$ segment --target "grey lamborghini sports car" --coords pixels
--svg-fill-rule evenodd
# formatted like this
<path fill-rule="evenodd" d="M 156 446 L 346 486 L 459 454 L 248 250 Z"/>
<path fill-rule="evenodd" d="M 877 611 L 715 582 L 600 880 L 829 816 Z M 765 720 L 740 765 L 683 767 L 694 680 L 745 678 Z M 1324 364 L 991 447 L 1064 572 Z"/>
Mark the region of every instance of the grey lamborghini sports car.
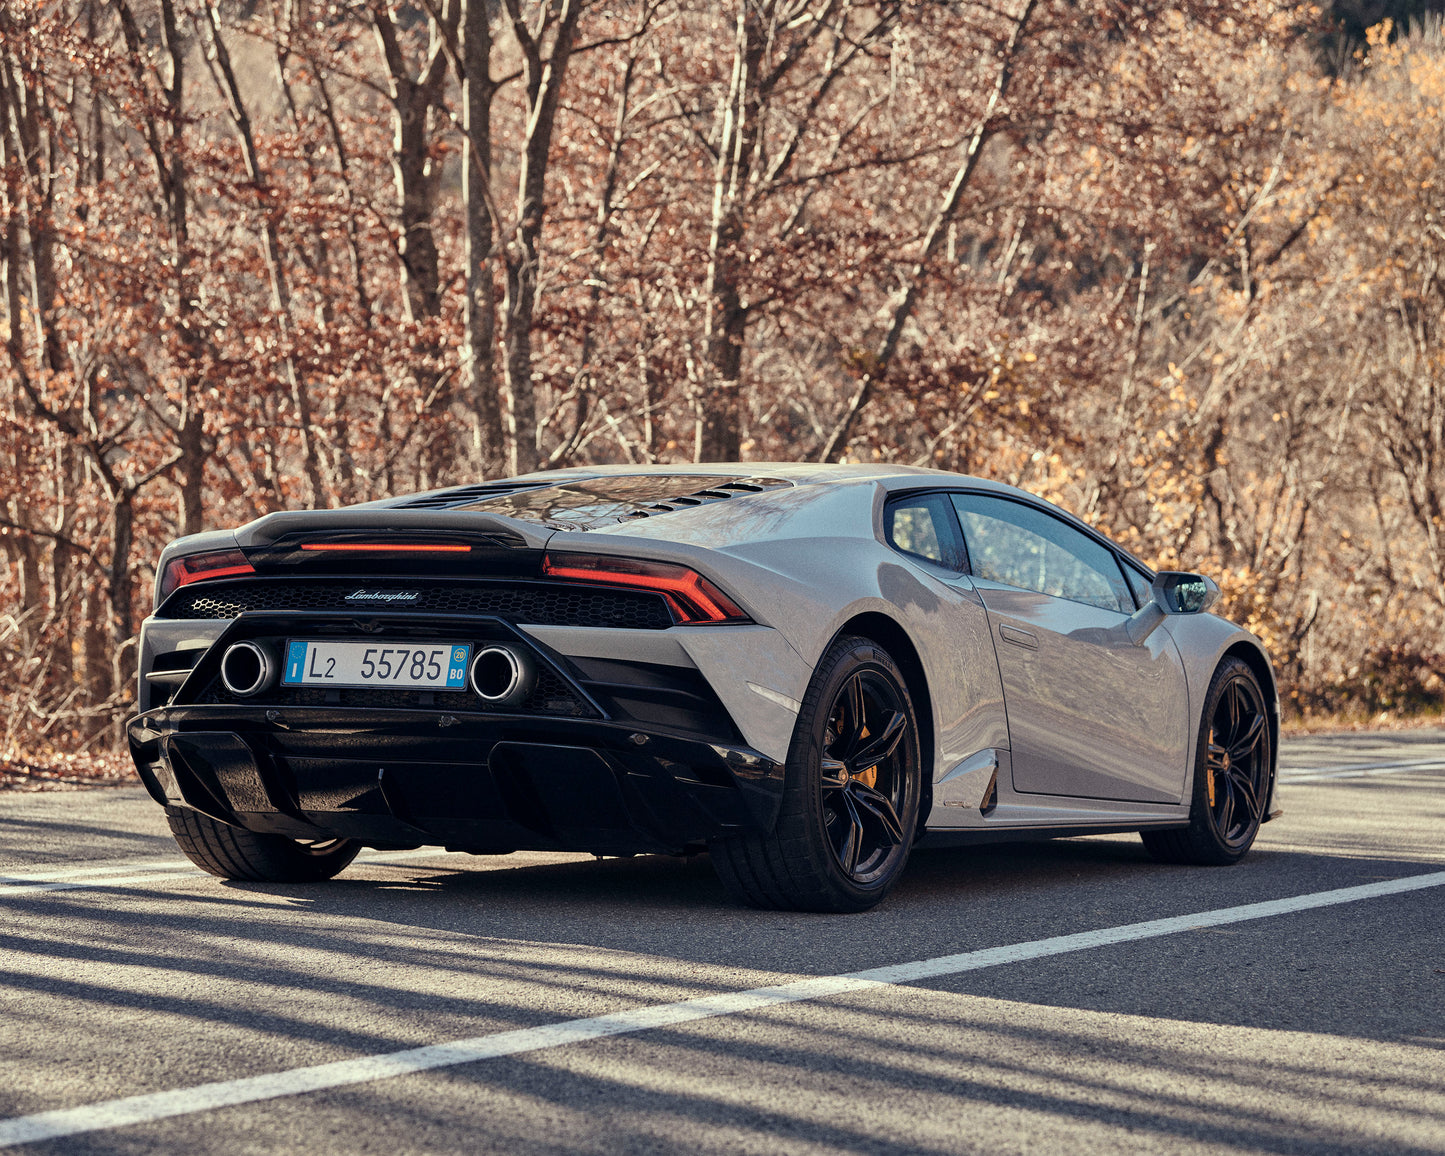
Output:
<path fill-rule="evenodd" d="M 1208 612 L 1219 589 L 1203 575 L 1153 571 L 1070 515 L 1020 489 L 911 467 L 748 465 L 574 468 L 325 511 L 273 513 L 237 530 L 188 536 L 165 549 L 140 643 L 140 714 L 128 725 L 132 756 L 184 852 L 203 869 L 237 880 L 302 881 L 332 877 L 361 849 L 435 845 L 484 855 L 543 848 L 611 854 L 708 852 L 735 897 L 761 907 L 850 912 L 874 906 L 898 879 L 913 845 L 1137 830 L 1153 856 L 1172 863 L 1229 864 L 1242 857 L 1273 810 L 1279 703 L 1269 659 L 1254 635 Z"/>

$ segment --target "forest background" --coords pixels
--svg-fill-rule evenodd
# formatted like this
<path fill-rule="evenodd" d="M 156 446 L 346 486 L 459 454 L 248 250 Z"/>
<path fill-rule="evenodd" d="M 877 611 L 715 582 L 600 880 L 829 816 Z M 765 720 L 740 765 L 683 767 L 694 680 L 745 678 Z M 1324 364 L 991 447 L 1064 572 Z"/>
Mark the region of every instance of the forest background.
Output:
<path fill-rule="evenodd" d="M 1225 606 L 1269 645 L 1290 717 L 1437 713 L 1445 699 L 1445 188 L 1445 49 L 1437 3 L 1352 1 L 1319 6 L 1245 0 L 242 0 L 0 0 L 0 738 L 0 755 L 33 763 L 113 750 L 134 697 L 135 631 L 151 600 L 154 561 L 169 538 L 288 507 L 331 506 L 546 466 L 740 459 L 886 461 L 929 465 L 1007 480 L 1060 502 L 1156 564 L 1219 575 Z"/>

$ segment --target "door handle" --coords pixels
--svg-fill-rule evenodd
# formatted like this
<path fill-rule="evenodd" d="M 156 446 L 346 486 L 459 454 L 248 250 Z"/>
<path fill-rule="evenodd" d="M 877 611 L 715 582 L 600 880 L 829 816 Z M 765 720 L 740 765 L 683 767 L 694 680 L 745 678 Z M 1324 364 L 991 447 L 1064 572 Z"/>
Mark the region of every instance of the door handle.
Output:
<path fill-rule="evenodd" d="M 1007 624 L 999 624 L 999 634 L 1003 640 L 1030 649 L 1038 649 L 1038 639 L 1033 633 Z"/>

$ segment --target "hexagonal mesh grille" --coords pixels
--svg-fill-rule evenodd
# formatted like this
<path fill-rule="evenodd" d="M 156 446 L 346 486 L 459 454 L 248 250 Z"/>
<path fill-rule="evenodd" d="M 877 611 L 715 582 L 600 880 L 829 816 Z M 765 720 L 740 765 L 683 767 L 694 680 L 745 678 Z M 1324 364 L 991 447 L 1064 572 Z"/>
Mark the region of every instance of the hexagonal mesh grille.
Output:
<path fill-rule="evenodd" d="M 600 626 L 633 629 L 666 629 L 674 624 L 662 597 L 644 592 L 603 590 L 557 583 L 516 583 L 482 582 L 421 585 L 366 580 L 339 584 L 303 581 L 262 579 L 243 582 L 207 583 L 181 589 L 162 606 L 157 616 L 172 619 L 230 619 L 250 610 L 405 611 L 491 615 L 522 624 Z M 416 600 L 360 603 L 346 599 L 363 588 L 367 591 L 416 591 Z"/>

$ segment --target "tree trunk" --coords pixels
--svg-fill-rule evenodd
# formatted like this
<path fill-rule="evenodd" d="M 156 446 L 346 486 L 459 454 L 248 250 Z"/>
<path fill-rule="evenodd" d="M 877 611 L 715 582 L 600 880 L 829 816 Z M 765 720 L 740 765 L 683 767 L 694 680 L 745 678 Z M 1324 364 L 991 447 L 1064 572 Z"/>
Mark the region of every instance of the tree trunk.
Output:
<path fill-rule="evenodd" d="M 72 551 L 67 543 L 58 539 L 53 544 L 50 562 L 50 604 L 45 619 L 46 627 L 61 618 L 71 594 Z M 67 693 L 72 689 L 75 678 L 75 656 L 72 648 L 67 642 L 53 648 L 52 668 L 55 678 Z M 63 631 L 62 635 L 68 635 L 70 631 Z"/>
<path fill-rule="evenodd" d="M 547 168 L 556 114 L 582 8 L 582 0 L 560 0 L 535 36 L 526 26 L 517 0 L 505 0 L 514 33 L 523 52 L 526 87 L 526 128 L 519 175 L 515 226 L 506 247 L 506 294 L 504 302 L 504 372 L 510 398 L 506 421 L 510 447 L 510 470 L 514 473 L 530 472 L 538 466 L 536 403 L 532 371 L 531 330 L 537 302 L 539 246 L 544 214 Z M 548 26 L 556 26 L 550 52 L 543 56 L 542 39 Z"/>
<path fill-rule="evenodd" d="M 490 191 L 491 129 L 491 102 L 497 88 L 490 77 L 491 34 L 487 0 L 462 0 L 460 53 L 463 72 L 463 128 L 465 136 L 462 176 L 466 226 L 466 295 L 464 344 L 462 351 L 463 392 L 472 423 L 472 451 L 480 478 L 501 467 L 504 451 L 495 362 L 496 294 L 490 259 L 494 238 L 494 205 Z"/>
<path fill-rule="evenodd" d="M 373 21 L 389 77 L 394 120 L 393 173 L 400 207 L 397 246 L 402 275 L 406 320 L 416 322 L 436 317 L 440 311 L 439 264 L 432 223 L 437 175 L 431 165 L 431 115 L 440 101 L 446 73 L 445 44 L 454 37 L 457 20 L 456 0 L 445 0 L 439 19 L 432 22 L 432 38 L 426 63 L 417 79 L 412 79 L 389 6 L 379 1 L 372 6 Z"/>
<path fill-rule="evenodd" d="M 136 653 L 134 643 L 135 626 L 133 608 L 134 583 L 130 564 L 134 535 L 134 491 L 124 487 L 116 496 L 112 514 L 112 557 L 109 569 L 111 638 L 112 652 L 110 693 L 113 697 L 124 693 L 135 673 Z"/>
<path fill-rule="evenodd" d="M 203 414 L 197 409 L 187 411 L 177 434 L 179 457 L 178 462 L 180 507 L 179 526 L 181 534 L 188 535 L 198 533 L 205 529 L 204 513 L 205 471 L 207 444 L 203 431 Z"/>
<path fill-rule="evenodd" d="M 725 105 L 720 109 L 714 169 L 704 337 L 708 367 L 700 396 L 701 427 L 696 456 L 703 461 L 735 461 L 740 453 L 739 415 L 742 350 L 749 313 L 740 293 L 743 274 L 737 247 L 743 239 L 742 202 L 751 171 L 758 131 L 760 69 L 765 40 L 761 16 L 755 4 L 739 0 L 730 87 Z"/>

